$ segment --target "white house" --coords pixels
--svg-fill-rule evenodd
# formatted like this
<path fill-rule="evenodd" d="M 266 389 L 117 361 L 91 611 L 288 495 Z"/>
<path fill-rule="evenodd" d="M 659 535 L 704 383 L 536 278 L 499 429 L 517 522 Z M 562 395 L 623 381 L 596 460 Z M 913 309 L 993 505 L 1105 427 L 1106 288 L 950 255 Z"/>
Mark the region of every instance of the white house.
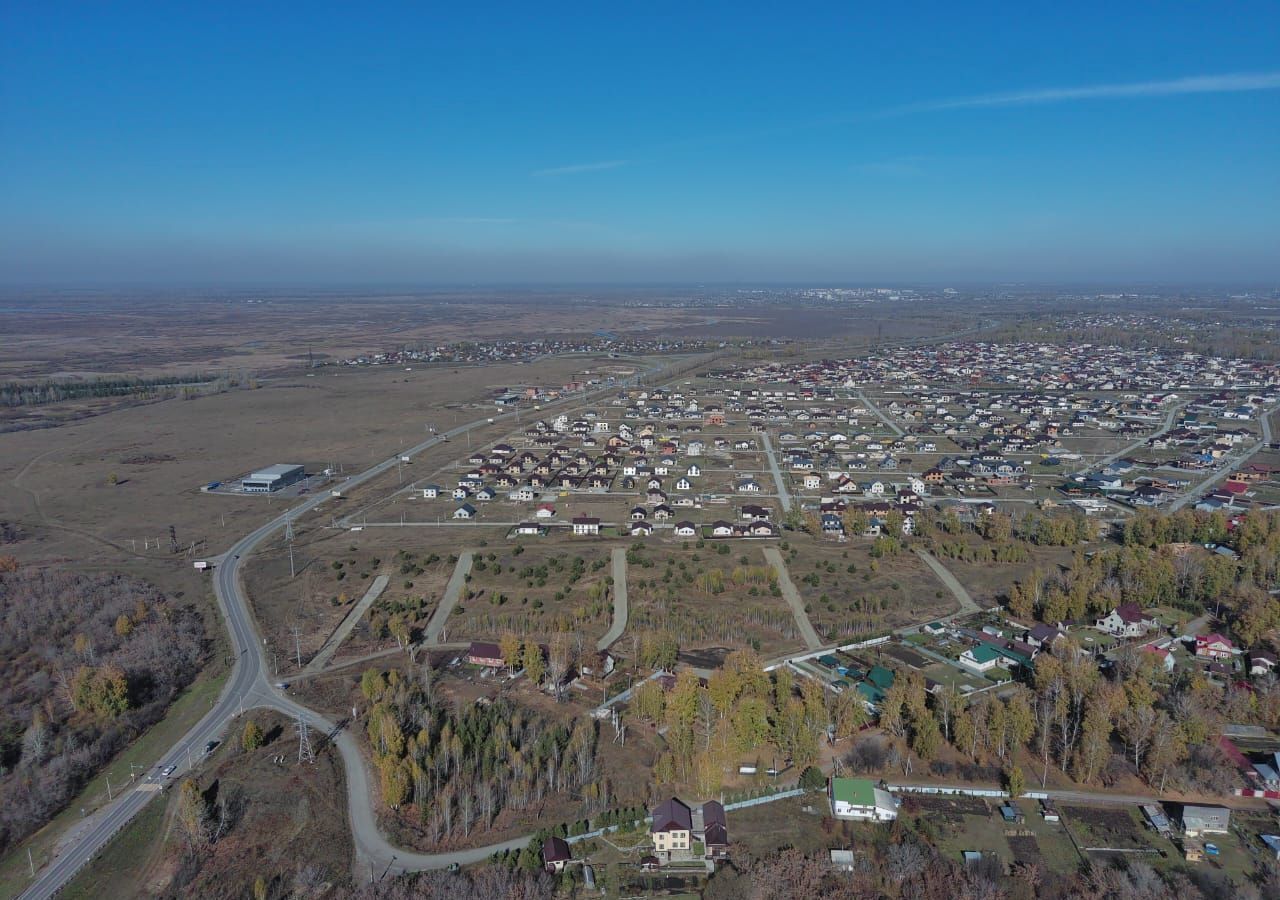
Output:
<path fill-rule="evenodd" d="M 586 535 L 598 535 L 600 532 L 600 519 L 596 517 L 584 516 L 577 516 L 572 519 L 573 534 L 581 536 Z"/>
<path fill-rule="evenodd" d="M 898 801 L 889 792 L 876 787 L 873 781 L 866 779 L 832 777 L 829 782 L 829 796 L 834 816 L 838 818 L 882 822 L 894 820 L 898 815 Z"/>

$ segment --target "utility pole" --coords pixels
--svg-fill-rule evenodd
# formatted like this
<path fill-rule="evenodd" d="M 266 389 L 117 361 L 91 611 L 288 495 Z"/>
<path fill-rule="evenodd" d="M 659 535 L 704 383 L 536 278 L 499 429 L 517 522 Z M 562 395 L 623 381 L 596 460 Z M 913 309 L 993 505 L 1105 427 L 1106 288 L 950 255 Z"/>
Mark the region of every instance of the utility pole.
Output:
<path fill-rule="evenodd" d="M 296 574 L 294 561 L 293 544 L 291 540 L 288 545 L 290 567 L 291 579 L 295 577 Z"/>
<path fill-rule="evenodd" d="M 109 773 L 105 775 L 108 794 L 109 802 L 113 802 L 113 795 L 111 786 L 110 781 Z"/>
<path fill-rule="evenodd" d="M 32 852 L 29 846 L 28 846 L 27 850 L 31 875 L 34 880 L 36 874 L 33 859 Z"/>
<path fill-rule="evenodd" d="M 296 624 L 292 626 L 292 632 L 295 642 L 295 651 L 297 664 L 300 669 L 302 665 L 300 647 L 300 630 Z"/>

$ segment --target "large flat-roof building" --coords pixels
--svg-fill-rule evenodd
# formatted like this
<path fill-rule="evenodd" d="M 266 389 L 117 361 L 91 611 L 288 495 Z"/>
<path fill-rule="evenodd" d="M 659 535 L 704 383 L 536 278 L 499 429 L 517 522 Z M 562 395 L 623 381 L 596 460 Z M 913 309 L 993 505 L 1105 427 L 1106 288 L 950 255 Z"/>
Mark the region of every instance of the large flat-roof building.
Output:
<path fill-rule="evenodd" d="M 241 491 L 262 493 L 276 491 L 303 479 L 305 475 L 304 466 L 295 464 L 277 464 L 253 472 L 241 480 Z"/>

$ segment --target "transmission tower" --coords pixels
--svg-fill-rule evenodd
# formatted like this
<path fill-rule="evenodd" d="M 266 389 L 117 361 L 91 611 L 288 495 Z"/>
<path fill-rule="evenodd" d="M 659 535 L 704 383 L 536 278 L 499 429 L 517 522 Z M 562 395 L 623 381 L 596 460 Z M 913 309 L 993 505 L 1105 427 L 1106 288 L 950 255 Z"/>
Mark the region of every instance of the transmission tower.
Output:
<path fill-rule="evenodd" d="M 290 516 L 286 518 L 286 523 L 285 536 L 287 541 L 292 542 L 294 539 L 294 533 L 292 521 L 292 517 Z"/>
<path fill-rule="evenodd" d="M 176 530 L 175 526 L 171 524 L 169 527 L 170 547 L 171 552 L 177 554 L 180 550 L 176 536 Z"/>
<path fill-rule="evenodd" d="M 295 727 L 299 737 L 299 741 L 298 762 L 315 763 L 315 754 L 310 740 L 308 725 L 302 715 L 298 715 Z"/>

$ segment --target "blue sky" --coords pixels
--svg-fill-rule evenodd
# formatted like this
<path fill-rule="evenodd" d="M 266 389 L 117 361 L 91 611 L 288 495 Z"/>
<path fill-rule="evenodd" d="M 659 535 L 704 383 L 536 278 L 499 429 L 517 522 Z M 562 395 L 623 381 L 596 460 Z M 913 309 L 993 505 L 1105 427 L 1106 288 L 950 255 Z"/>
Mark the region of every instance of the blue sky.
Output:
<path fill-rule="evenodd" d="M 1280 5 L 1269 3 L 990 4 L 775 4 L 599 4 L 201 4 L 0 2 L 0 282 L 279 282 L 866 281 L 1115 280 L 1272 282 L 1280 278 Z"/>

